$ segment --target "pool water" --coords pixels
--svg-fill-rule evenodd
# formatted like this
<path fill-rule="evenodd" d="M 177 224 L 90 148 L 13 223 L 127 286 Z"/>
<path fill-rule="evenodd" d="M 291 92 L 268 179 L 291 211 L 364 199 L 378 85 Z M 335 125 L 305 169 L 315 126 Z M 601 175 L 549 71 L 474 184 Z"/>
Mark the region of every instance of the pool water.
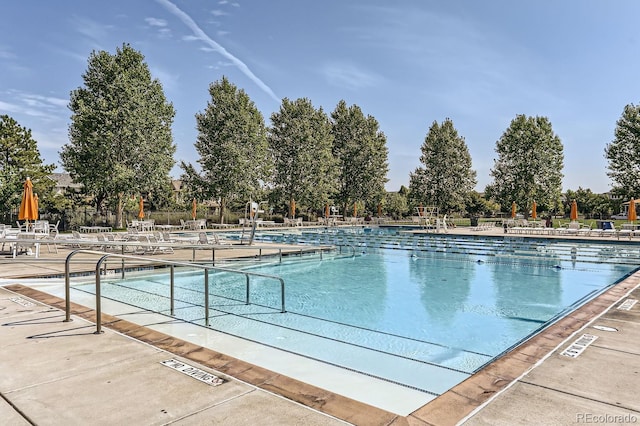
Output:
<path fill-rule="evenodd" d="M 210 328 L 436 395 L 441 394 L 505 352 L 595 296 L 636 269 L 638 250 L 630 245 L 513 239 L 467 238 L 444 236 L 391 235 L 374 232 L 351 232 L 314 232 L 291 235 L 263 234 L 260 239 L 318 244 L 343 244 L 342 255 L 308 257 L 243 266 L 252 271 L 283 277 L 285 284 L 286 313 L 280 313 L 280 286 L 277 280 L 251 278 L 251 304 L 245 304 L 245 278 L 236 274 L 210 272 Z M 102 288 L 103 296 L 156 312 L 168 313 L 169 273 L 162 272 L 119 280 L 104 280 Z M 204 325 L 203 272 L 186 271 L 176 274 L 175 317 Z M 93 292 L 93 283 L 85 283 L 76 287 Z"/>

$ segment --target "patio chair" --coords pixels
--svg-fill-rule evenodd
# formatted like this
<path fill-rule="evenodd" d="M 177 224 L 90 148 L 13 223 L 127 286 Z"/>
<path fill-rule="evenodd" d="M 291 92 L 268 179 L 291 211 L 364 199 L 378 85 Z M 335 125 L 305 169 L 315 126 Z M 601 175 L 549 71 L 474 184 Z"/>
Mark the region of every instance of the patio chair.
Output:
<path fill-rule="evenodd" d="M 40 244 L 36 238 L 35 234 L 18 234 L 16 241 L 13 246 L 13 258 L 15 258 L 20 252 L 24 252 L 28 254 L 34 253 L 36 258 L 40 257 L 39 256 L 39 252 Z"/>
<path fill-rule="evenodd" d="M 172 246 L 162 246 L 161 243 L 155 235 L 147 235 L 146 237 L 148 242 L 150 246 L 149 246 L 148 250 L 151 254 L 162 253 L 170 253 L 168 254 L 174 253 Z"/>

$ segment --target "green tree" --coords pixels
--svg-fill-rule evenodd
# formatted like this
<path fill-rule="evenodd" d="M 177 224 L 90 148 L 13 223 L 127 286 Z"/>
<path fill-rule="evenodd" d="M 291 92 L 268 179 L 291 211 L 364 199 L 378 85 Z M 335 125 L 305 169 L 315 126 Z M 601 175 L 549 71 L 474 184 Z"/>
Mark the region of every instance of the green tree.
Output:
<path fill-rule="evenodd" d="M 562 143 L 558 136 L 554 134 L 551 124 L 546 117 L 527 117 L 523 115 L 517 115 L 508 128 L 497 142 L 495 150 L 498 154 L 498 159 L 494 161 L 494 168 L 489 172 L 494 181 L 488 185 L 485 191 L 485 195 L 488 199 L 492 199 L 501 205 L 502 210 L 506 211 L 515 202 L 519 211 L 527 217 L 534 199 L 537 203 L 538 210 L 557 211 L 561 195 L 562 175 L 564 156 Z"/>
<path fill-rule="evenodd" d="M 345 101 L 341 100 L 331 115 L 333 122 L 332 133 L 334 137 L 333 148 L 333 154 L 338 162 L 338 191 L 335 198 L 337 202 L 342 204 L 345 212 L 356 202 L 362 201 L 369 210 L 374 210 L 384 197 L 388 170 L 388 152 L 385 135 L 379 130 L 378 122 L 371 116 L 365 117 L 360 108 L 356 106 L 347 107 Z"/>
<path fill-rule="evenodd" d="M 19 125 L 17 121 L 8 115 L 0 115 L 0 205 L 4 207 L 2 213 L 6 214 L 19 207 L 24 183 L 27 177 L 31 177 L 34 187 L 34 193 L 38 193 L 41 211 L 50 203 L 55 182 L 48 177 L 55 168 L 55 164 L 44 165 L 37 147 L 37 143 L 32 137 L 31 130 Z"/>
<path fill-rule="evenodd" d="M 605 157 L 608 161 L 608 170 L 607 175 L 611 178 L 618 193 L 628 200 L 632 197 L 640 198 L 640 105 L 629 104 L 625 106 L 624 110 L 620 119 L 616 122 L 615 136 L 613 141 L 606 145 L 605 150 Z"/>
<path fill-rule="evenodd" d="M 69 107 L 72 112 L 69 134 L 70 143 L 63 146 L 61 153 L 62 164 L 76 182 L 82 183 L 84 192 L 91 197 L 97 208 L 102 208 L 105 201 L 116 204 L 116 226 L 122 227 L 123 201 L 130 195 L 160 191 L 170 178 L 169 173 L 174 163 L 173 155 L 175 151 L 171 129 L 175 112 L 173 106 L 166 100 L 161 83 L 157 79 L 153 79 L 141 53 L 125 44 L 112 55 L 105 51 L 92 52 L 89 58 L 87 71 L 83 74 L 84 86 L 72 91 Z"/>
<path fill-rule="evenodd" d="M 401 218 L 408 213 L 407 196 L 400 192 L 386 192 L 382 205 L 385 212 L 390 215 L 397 220 Z"/>
<path fill-rule="evenodd" d="M 195 147 L 200 156 L 198 162 L 201 168 L 200 174 L 192 165 L 182 162 L 181 166 L 184 170 L 183 181 L 197 199 L 207 199 L 220 200 L 220 223 L 223 223 L 225 210 L 229 201 L 241 199 L 248 201 L 250 197 L 257 197 L 262 185 L 269 180 L 273 162 L 268 155 L 268 146 L 263 116 L 245 92 L 229 82 L 224 76 L 220 81 L 211 84 L 209 88 L 210 99 L 204 112 L 196 114 L 198 135 Z"/>
<path fill-rule="evenodd" d="M 596 194 L 591 191 L 591 189 L 584 189 L 580 187 L 575 191 L 567 190 L 565 194 L 565 211 L 570 211 L 570 204 L 575 198 L 578 208 L 578 212 L 588 218 L 600 217 L 600 218 L 609 216 L 613 210 L 614 206 L 607 196 L 603 194 Z"/>
<path fill-rule="evenodd" d="M 289 206 L 292 201 L 316 209 L 322 208 L 336 189 L 336 161 L 332 154 L 333 137 L 331 133 L 332 125 L 322 108 L 316 110 L 309 99 L 301 98 L 294 101 L 284 98 L 280 110 L 271 115 L 271 125 L 268 136 L 270 152 L 274 160 L 275 168 L 272 196 L 275 202 Z"/>
<path fill-rule="evenodd" d="M 484 198 L 481 194 L 476 191 L 469 191 L 468 197 L 466 201 L 466 205 L 465 209 L 470 216 L 483 216 L 488 214 L 492 214 L 498 211 L 500 207 L 494 202 L 491 201 Z"/>
<path fill-rule="evenodd" d="M 422 203 L 426 205 L 438 207 L 440 213 L 447 213 L 463 210 L 468 193 L 476 186 L 476 173 L 472 168 L 472 161 L 467 146 L 463 137 L 459 136 L 451 120 L 447 118 L 441 125 L 434 121 L 421 148 L 422 153 L 420 160 L 424 167 L 418 167 L 410 176 L 410 199 L 414 204 Z"/>

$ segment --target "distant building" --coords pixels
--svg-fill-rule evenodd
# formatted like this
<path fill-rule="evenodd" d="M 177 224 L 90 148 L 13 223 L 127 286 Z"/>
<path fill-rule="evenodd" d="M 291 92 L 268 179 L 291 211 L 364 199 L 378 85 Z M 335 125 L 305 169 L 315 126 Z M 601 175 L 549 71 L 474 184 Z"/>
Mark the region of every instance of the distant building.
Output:
<path fill-rule="evenodd" d="M 73 182 L 73 181 L 69 173 L 53 173 L 49 176 L 55 183 L 54 191 L 54 195 L 64 195 L 68 188 L 74 191 L 78 191 L 81 187 L 82 189 L 82 184 Z"/>
<path fill-rule="evenodd" d="M 183 202 L 184 189 L 183 182 L 180 180 L 171 180 L 171 185 L 175 202 L 179 203 Z"/>

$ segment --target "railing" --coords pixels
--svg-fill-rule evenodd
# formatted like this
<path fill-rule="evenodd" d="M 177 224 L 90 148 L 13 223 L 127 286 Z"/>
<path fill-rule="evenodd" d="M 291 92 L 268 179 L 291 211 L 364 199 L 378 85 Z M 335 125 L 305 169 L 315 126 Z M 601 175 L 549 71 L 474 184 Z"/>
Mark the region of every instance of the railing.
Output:
<path fill-rule="evenodd" d="M 286 312 L 285 307 L 285 283 L 282 278 L 272 275 L 213 266 L 160 259 L 150 259 L 145 257 L 80 249 L 71 252 L 66 258 L 65 263 L 65 322 L 71 321 L 70 296 L 70 267 L 71 259 L 78 253 L 101 256 L 95 265 L 96 329 L 95 334 L 101 334 L 101 269 L 105 261 L 109 258 L 116 258 L 122 260 L 122 278 L 124 278 L 125 270 L 125 260 L 130 260 L 141 261 L 145 263 L 149 263 L 169 265 L 170 269 L 170 315 L 174 316 L 174 267 L 179 266 L 200 269 L 204 270 L 204 291 L 205 325 L 209 327 L 209 271 L 225 272 L 244 275 L 246 279 L 246 296 L 245 303 L 250 305 L 250 277 L 258 277 L 272 279 L 276 280 L 280 282 L 281 303 L 281 313 Z"/>

